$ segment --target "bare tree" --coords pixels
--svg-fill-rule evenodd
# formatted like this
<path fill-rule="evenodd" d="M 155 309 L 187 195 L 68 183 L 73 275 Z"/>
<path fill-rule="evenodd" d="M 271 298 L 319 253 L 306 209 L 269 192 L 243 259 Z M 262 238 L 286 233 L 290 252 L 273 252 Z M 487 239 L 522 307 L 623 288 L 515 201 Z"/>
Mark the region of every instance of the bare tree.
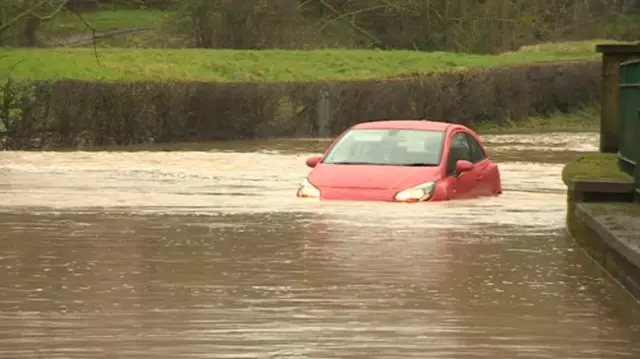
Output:
<path fill-rule="evenodd" d="M 38 46 L 38 31 L 42 23 L 53 19 L 67 4 L 69 0 L 3 0 L 3 4 L 0 7 L 0 44 L 4 36 L 12 27 L 22 27 L 22 32 L 23 44 L 31 47 Z"/>
<path fill-rule="evenodd" d="M 42 23 L 51 20 L 65 8 L 73 11 L 100 3 L 116 4 L 129 8 L 170 7 L 175 15 L 167 28 L 185 40 L 184 46 L 240 49 L 318 47 L 326 46 L 485 52 L 497 52 L 514 49 L 526 44 L 553 41 L 576 40 L 608 36 L 613 33 L 628 38 L 637 37 L 640 26 L 640 0 L 0 0 L 0 43 L 11 36 L 13 43 L 28 46 L 38 46 L 38 32 Z"/>
<path fill-rule="evenodd" d="M 313 14 L 321 14 L 324 29 L 340 21 L 369 41 L 369 45 L 387 48 L 408 48 L 426 50 L 450 50 L 484 52 L 493 52 L 514 49 L 524 44 L 546 41 L 556 41 L 592 38 L 598 36 L 606 36 L 606 24 L 616 23 L 620 13 L 613 4 L 615 0 L 344 0 L 317 0 L 305 2 L 305 6 L 317 9 Z M 616 0 L 636 3 L 640 0 Z"/>
<path fill-rule="evenodd" d="M 196 47 L 219 48 L 254 49 L 269 47 L 288 47 L 295 42 L 295 26 L 303 20 L 299 13 L 297 0 L 175 0 L 173 7 L 176 11 L 174 21 L 178 27 L 191 41 Z"/>

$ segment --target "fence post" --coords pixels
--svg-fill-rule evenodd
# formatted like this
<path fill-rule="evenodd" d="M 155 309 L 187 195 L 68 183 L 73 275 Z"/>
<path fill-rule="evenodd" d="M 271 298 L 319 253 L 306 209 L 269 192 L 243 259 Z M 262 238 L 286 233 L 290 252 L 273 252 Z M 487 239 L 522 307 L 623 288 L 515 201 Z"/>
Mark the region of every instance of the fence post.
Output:
<path fill-rule="evenodd" d="M 619 149 L 619 139 L 620 131 L 619 127 L 620 107 L 620 91 L 619 86 L 620 68 L 620 64 L 625 61 L 636 57 L 640 57 L 640 45 L 601 44 L 596 46 L 596 51 L 602 54 L 602 66 L 601 70 L 602 82 L 600 120 L 600 152 L 607 153 L 617 153 Z"/>
<path fill-rule="evenodd" d="M 329 129 L 331 118 L 331 106 L 330 95 L 329 90 L 323 89 L 319 92 L 316 104 L 317 115 L 316 119 L 317 137 L 324 138 L 329 137 L 330 133 Z"/>

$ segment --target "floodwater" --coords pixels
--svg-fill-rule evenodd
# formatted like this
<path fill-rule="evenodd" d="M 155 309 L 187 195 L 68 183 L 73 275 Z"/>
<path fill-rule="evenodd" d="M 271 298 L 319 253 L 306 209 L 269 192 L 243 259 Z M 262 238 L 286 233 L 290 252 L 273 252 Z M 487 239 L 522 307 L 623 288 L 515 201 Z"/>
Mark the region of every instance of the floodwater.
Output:
<path fill-rule="evenodd" d="M 0 358 L 436 358 L 510 359 L 515 358 L 640 358 L 640 306 L 576 247 L 565 231 L 565 190 L 560 178 L 561 165 L 583 151 L 597 150 L 596 134 L 485 136 L 492 157 L 501 164 L 505 195 L 496 198 L 409 205 L 385 203 L 322 202 L 298 200 L 294 195 L 295 188 L 308 171 L 303 160 L 327 147 L 324 141 L 286 141 L 201 145 L 182 151 L 77 152 L 0 152 Z"/>

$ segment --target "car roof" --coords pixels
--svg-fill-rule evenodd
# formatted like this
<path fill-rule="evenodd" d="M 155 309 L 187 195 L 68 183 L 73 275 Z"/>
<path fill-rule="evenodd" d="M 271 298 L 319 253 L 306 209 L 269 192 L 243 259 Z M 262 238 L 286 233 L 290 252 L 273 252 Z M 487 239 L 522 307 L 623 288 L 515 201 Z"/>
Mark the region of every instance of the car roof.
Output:
<path fill-rule="evenodd" d="M 360 123 L 353 126 L 352 129 L 390 129 L 413 130 L 440 131 L 444 132 L 451 126 L 459 127 L 459 125 L 453 123 L 427 120 L 385 120 L 381 121 L 375 121 Z"/>

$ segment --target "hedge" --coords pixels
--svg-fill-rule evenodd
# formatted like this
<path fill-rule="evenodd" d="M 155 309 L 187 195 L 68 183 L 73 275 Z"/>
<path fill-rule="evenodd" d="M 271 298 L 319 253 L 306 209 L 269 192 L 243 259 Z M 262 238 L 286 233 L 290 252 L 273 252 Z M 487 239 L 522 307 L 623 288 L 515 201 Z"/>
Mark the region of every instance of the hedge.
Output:
<path fill-rule="evenodd" d="M 457 72 L 418 74 L 390 79 L 329 82 L 255 83 L 171 82 L 97 82 L 72 80 L 34 83 L 6 82 L 0 92 L 0 119 L 4 125 L 4 148 L 98 146 L 149 143 L 165 143 L 284 137 L 332 136 L 359 122 L 383 119 L 409 119 L 420 118 L 461 123 L 471 126 L 488 122 L 499 124 L 519 121 L 531 116 L 544 116 L 559 112 L 566 112 L 598 102 L 600 92 L 600 60 L 569 63 L 550 63 L 479 69 Z"/>

